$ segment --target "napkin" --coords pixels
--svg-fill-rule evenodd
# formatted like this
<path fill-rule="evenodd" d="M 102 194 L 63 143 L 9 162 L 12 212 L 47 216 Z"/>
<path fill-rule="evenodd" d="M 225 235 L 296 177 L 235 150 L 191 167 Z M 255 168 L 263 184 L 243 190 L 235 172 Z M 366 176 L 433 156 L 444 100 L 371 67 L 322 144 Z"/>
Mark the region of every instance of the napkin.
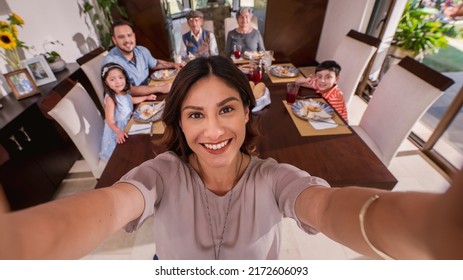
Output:
<path fill-rule="evenodd" d="M 252 110 L 252 112 L 256 112 L 261 110 L 268 105 L 271 104 L 270 94 L 268 88 L 265 88 L 265 90 L 264 95 L 257 99 L 256 100 L 256 105 Z"/>
<path fill-rule="evenodd" d="M 317 130 L 321 130 L 325 129 L 334 128 L 338 126 L 338 124 L 332 119 L 325 119 L 321 120 L 309 119 L 308 122 Z"/>
<path fill-rule="evenodd" d="M 147 123 L 145 124 L 133 124 L 130 129 L 128 133 L 129 135 L 140 134 L 149 134 L 151 131 L 151 123 Z"/>

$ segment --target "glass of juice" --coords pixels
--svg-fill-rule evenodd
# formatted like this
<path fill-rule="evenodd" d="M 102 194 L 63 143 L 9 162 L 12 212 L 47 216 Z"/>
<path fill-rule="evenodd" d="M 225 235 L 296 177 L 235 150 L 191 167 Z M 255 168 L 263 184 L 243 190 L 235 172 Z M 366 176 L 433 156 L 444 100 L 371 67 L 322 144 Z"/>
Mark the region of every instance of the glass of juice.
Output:
<path fill-rule="evenodd" d="M 296 97 L 298 94 L 299 89 L 299 85 L 295 83 L 287 83 L 286 100 L 287 103 L 291 104 L 295 102 L 296 101 Z"/>
<path fill-rule="evenodd" d="M 241 46 L 239 45 L 234 45 L 233 49 L 234 53 L 234 55 L 235 59 L 239 59 L 241 56 Z"/>

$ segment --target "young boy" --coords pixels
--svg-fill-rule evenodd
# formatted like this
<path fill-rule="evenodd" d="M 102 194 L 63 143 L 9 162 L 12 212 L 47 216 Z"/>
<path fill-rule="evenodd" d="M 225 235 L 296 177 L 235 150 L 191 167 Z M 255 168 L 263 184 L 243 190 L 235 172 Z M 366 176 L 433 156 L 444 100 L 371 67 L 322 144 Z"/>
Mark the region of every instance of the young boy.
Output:
<path fill-rule="evenodd" d="M 334 61 L 329 60 L 323 62 L 316 67 L 315 74 L 315 78 L 311 75 L 306 78 L 298 78 L 295 82 L 303 86 L 313 88 L 318 93 L 322 95 L 341 116 L 346 122 L 348 122 L 346 105 L 344 100 L 342 91 L 338 88 L 337 83 L 339 79 L 339 75 L 341 68 L 339 64 Z"/>

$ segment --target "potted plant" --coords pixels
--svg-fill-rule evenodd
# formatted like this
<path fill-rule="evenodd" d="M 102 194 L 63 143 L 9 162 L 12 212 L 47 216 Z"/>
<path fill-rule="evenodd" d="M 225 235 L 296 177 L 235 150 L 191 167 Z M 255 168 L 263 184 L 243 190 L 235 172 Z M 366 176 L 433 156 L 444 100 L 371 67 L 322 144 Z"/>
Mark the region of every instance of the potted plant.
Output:
<path fill-rule="evenodd" d="M 97 8 L 95 9 L 93 5 L 89 1 L 85 1 L 81 6 L 83 13 L 87 14 L 91 19 L 95 27 L 98 32 L 99 37 L 101 46 L 105 48 L 105 49 L 109 49 L 111 43 L 111 32 L 110 28 L 113 21 L 111 14 L 111 11 L 114 7 L 122 17 L 127 18 L 127 14 L 124 7 L 120 6 L 117 0 L 96 0 Z"/>
<path fill-rule="evenodd" d="M 57 72 L 59 72 L 65 69 L 66 65 L 65 61 L 62 59 L 59 53 L 55 51 L 50 51 L 52 52 L 46 52 L 45 55 L 44 55 L 52 71 L 56 73 Z"/>
<path fill-rule="evenodd" d="M 444 24 L 432 18 L 432 14 L 422 9 L 413 7 L 410 1 L 408 1 L 391 44 L 392 48 L 392 55 L 400 59 L 407 55 L 421 61 L 424 57 L 425 54 L 437 53 L 440 48 L 447 48 L 448 42 L 444 35 L 447 29 Z"/>

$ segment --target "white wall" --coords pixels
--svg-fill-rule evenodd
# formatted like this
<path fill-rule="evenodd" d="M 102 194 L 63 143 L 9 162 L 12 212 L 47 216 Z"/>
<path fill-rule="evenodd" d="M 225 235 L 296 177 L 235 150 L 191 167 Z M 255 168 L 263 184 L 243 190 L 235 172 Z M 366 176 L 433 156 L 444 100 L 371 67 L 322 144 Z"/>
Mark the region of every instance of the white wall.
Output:
<path fill-rule="evenodd" d="M 5 19 L 10 11 L 19 15 L 25 21 L 25 25 L 19 29 L 19 38 L 32 48 L 21 54 L 23 58 L 30 58 L 38 54 L 54 50 L 58 52 L 66 62 L 73 62 L 84 54 L 98 46 L 98 39 L 90 19 L 80 11 L 79 5 L 84 0 L 0 0 L 0 18 Z M 63 42 L 63 46 L 56 44 L 55 45 L 49 44 L 44 47 L 45 41 L 57 41 Z M 4 73 L 6 70 L 4 61 L 0 59 L 0 71 Z"/>
<path fill-rule="evenodd" d="M 373 9 L 375 1 L 373 0 L 329 0 L 317 53 L 316 60 L 319 62 L 330 59 L 333 55 L 337 46 L 345 35 L 352 29 L 364 33 L 367 28 L 371 13 Z"/>

